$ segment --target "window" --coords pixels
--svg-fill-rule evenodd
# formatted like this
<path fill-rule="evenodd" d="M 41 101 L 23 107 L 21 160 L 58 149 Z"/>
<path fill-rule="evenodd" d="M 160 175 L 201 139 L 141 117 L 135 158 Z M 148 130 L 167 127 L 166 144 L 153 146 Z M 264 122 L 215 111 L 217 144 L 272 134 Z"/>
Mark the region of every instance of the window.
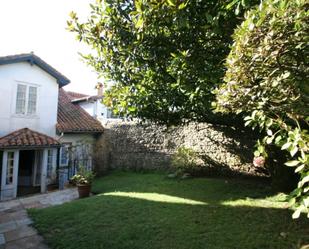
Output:
<path fill-rule="evenodd" d="M 16 114 L 25 114 L 26 99 L 26 95 L 27 87 L 24 85 L 18 84 L 17 90 L 16 107 Z"/>
<path fill-rule="evenodd" d="M 35 114 L 36 113 L 37 97 L 37 88 L 32 86 L 29 87 L 28 104 L 28 111 L 27 113 L 31 115 Z"/>
<path fill-rule="evenodd" d="M 8 152 L 7 157 L 7 162 L 6 179 L 6 185 L 9 185 L 13 183 L 13 179 L 14 163 L 14 152 Z"/>
<path fill-rule="evenodd" d="M 53 150 L 48 150 L 47 165 L 47 176 L 49 179 L 52 175 L 53 165 Z"/>
<path fill-rule="evenodd" d="M 60 166 L 68 166 L 69 158 L 69 150 L 70 144 L 63 144 L 61 148 L 60 149 Z"/>
<path fill-rule="evenodd" d="M 29 115 L 35 115 L 37 110 L 37 87 L 33 86 L 29 86 L 22 84 L 18 84 L 17 88 L 16 103 L 16 114 Z"/>

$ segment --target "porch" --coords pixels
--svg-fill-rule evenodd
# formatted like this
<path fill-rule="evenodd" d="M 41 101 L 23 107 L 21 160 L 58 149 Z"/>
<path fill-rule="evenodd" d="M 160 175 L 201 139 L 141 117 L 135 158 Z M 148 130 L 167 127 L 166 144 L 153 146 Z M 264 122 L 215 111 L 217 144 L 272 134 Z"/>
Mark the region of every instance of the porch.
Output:
<path fill-rule="evenodd" d="M 47 190 L 47 185 L 57 181 L 57 156 L 60 143 L 51 137 L 31 130 L 27 128 L 25 128 L 9 134 L 7 136 L 0 138 L 0 167 L 1 177 L 0 200 L 6 200 L 13 199 L 22 195 L 37 193 L 45 193 Z"/>

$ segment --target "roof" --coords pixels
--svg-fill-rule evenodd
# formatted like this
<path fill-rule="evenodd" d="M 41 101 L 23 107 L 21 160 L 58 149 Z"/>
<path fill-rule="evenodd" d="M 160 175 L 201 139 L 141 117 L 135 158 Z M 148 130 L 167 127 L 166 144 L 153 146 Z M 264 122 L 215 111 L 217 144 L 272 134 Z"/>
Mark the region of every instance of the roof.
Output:
<path fill-rule="evenodd" d="M 58 116 L 57 131 L 60 133 L 103 133 L 103 127 L 100 122 L 87 113 L 84 109 L 77 104 L 73 104 L 71 101 L 70 95 L 66 93 L 63 89 L 59 89 L 58 112 Z"/>
<path fill-rule="evenodd" d="M 82 98 L 88 97 L 91 95 L 88 95 L 80 93 L 70 91 L 66 91 L 67 96 L 72 100 Z"/>
<path fill-rule="evenodd" d="M 80 93 L 69 91 L 66 92 L 72 103 L 75 103 L 87 101 L 95 101 L 99 99 L 103 98 L 103 96 L 93 95 L 88 95 Z"/>
<path fill-rule="evenodd" d="M 41 133 L 32 130 L 28 128 L 24 128 L 19 130 L 18 130 L 11 133 L 5 136 L 0 138 L 0 148 L 11 148 L 30 147 L 60 147 L 60 143 L 58 141 L 51 137 Z"/>
<path fill-rule="evenodd" d="M 12 64 L 15 63 L 24 62 L 28 62 L 32 65 L 34 64 L 36 65 L 46 72 L 52 76 L 57 79 L 57 83 L 62 87 L 70 83 L 70 80 L 63 75 L 51 66 L 44 61 L 39 57 L 32 53 L 28 53 L 24 54 L 12 55 L 8 56 L 0 57 L 0 65 Z"/>

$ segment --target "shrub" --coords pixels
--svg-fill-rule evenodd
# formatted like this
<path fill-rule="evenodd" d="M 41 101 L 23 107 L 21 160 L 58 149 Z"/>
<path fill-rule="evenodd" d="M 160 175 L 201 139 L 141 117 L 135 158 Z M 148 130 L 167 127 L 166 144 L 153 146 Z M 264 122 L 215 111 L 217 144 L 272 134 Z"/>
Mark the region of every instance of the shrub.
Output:
<path fill-rule="evenodd" d="M 195 175 L 201 170 L 201 167 L 203 163 L 198 153 L 192 149 L 184 147 L 179 147 L 176 153 L 172 156 L 172 160 L 171 164 L 172 166 L 175 170 L 176 175 L 182 175 L 186 174 Z"/>
<path fill-rule="evenodd" d="M 255 157 L 261 160 L 269 155 L 267 149 L 273 144 L 288 152 L 292 160 L 284 164 L 290 167 L 296 167 L 295 172 L 300 173 L 300 180 L 296 189 L 291 196 L 291 202 L 297 209 L 293 215 L 296 219 L 302 211 L 308 213 L 309 201 L 309 138 L 308 131 L 309 101 L 308 66 L 309 44 L 309 5 L 307 0 L 266 0 L 261 3 L 259 7 L 251 11 L 246 15 L 246 19 L 234 34 L 234 43 L 226 62 L 227 69 L 223 85 L 215 91 L 217 96 L 216 109 L 221 112 L 250 113 L 245 119 L 247 125 L 260 128 L 265 134 L 264 140 L 258 141 Z"/>

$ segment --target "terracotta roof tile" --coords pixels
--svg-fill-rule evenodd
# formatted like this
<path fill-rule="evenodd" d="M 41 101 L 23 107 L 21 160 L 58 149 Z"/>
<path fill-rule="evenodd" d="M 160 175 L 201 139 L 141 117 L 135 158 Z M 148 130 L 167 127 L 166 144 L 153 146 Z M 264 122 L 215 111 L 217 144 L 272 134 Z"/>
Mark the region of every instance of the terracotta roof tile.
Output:
<path fill-rule="evenodd" d="M 66 91 L 67 96 L 69 97 L 72 103 L 85 102 L 83 101 L 90 102 L 95 101 L 103 98 L 103 96 L 93 95 L 88 95 L 80 93 L 68 91 Z"/>
<path fill-rule="evenodd" d="M 57 130 L 60 133 L 64 132 L 65 133 L 103 133 L 103 127 L 100 122 L 87 113 L 84 109 L 77 104 L 73 104 L 69 95 L 63 89 L 59 89 L 58 113 L 58 117 Z"/>
<path fill-rule="evenodd" d="M 66 91 L 67 96 L 71 99 L 71 101 L 76 99 L 90 97 L 90 95 L 88 95 L 80 93 L 70 91 Z"/>
<path fill-rule="evenodd" d="M 44 134 L 37 132 L 27 128 L 23 128 L 23 129 L 18 130 L 11 133 L 5 136 L 0 138 L 0 148 L 6 148 L 25 147 L 56 147 L 61 146 L 59 142 L 53 138 Z"/>

